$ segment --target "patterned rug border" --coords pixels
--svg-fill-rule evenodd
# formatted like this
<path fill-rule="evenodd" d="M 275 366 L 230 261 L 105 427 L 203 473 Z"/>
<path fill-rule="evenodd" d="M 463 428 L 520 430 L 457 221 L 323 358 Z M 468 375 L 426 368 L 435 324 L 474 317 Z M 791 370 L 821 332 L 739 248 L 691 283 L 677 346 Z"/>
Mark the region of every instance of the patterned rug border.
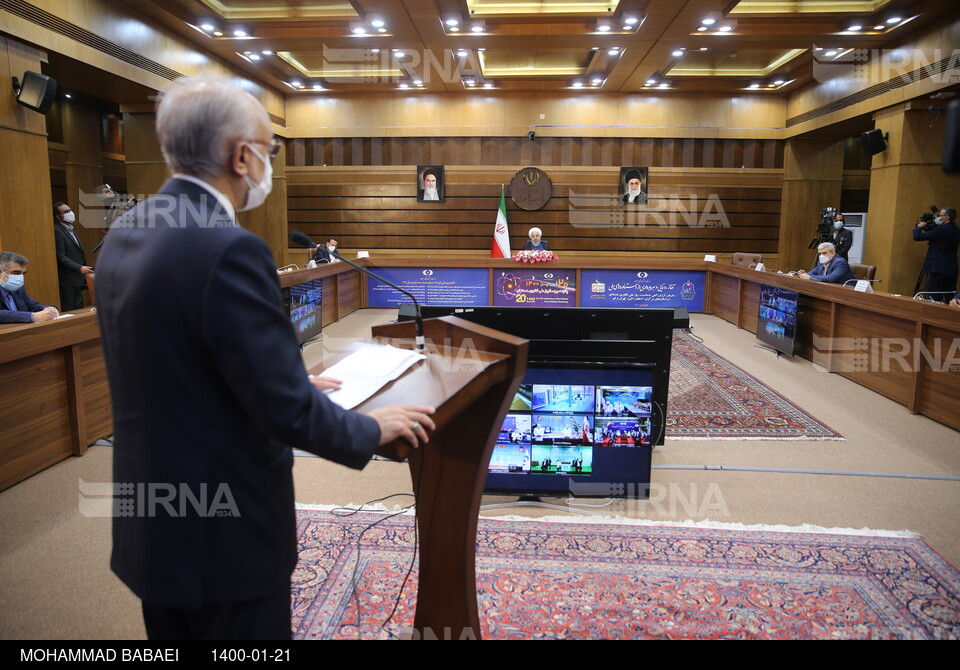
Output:
<path fill-rule="evenodd" d="M 802 524 L 798 526 L 754 524 L 744 524 L 736 522 L 723 522 L 706 520 L 662 521 L 624 517 L 603 517 L 595 515 L 550 516 L 534 517 L 519 515 L 507 515 L 489 516 L 481 513 L 480 519 L 489 521 L 532 522 L 633 526 L 689 528 L 755 532 L 842 535 L 923 539 L 922 534 L 907 529 L 895 530 L 860 528 L 831 528 L 808 524 Z M 311 511 L 328 512 L 339 510 L 398 516 L 414 516 L 413 511 L 396 507 L 391 509 L 380 504 L 361 506 L 352 504 L 346 505 L 304 504 L 296 503 L 296 511 Z"/>
<path fill-rule="evenodd" d="M 675 336 L 681 339 L 685 339 L 688 343 L 702 347 L 710 353 L 748 378 L 754 383 L 763 388 L 790 406 L 795 408 L 823 427 L 835 434 L 835 436 L 822 436 L 816 437 L 802 436 L 780 437 L 747 437 L 739 436 L 725 437 L 688 435 L 684 436 L 671 436 L 669 427 L 667 427 L 667 434 L 665 439 L 689 441 L 720 440 L 734 441 L 738 440 L 775 441 L 848 441 L 841 433 L 825 422 L 808 412 L 799 405 L 743 368 L 712 349 L 703 338 L 691 332 L 682 331 L 676 331 Z"/>

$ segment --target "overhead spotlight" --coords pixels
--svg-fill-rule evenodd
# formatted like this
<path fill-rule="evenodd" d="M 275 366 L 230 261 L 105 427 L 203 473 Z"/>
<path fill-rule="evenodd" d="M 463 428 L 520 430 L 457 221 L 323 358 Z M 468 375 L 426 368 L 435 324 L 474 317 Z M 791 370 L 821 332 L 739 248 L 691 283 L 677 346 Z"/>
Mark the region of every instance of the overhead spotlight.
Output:
<path fill-rule="evenodd" d="M 860 24 L 852 24 L 847 27 L 847 31 L 853 32 L 862 30 L 863 26 Z"/>
<path fill-rule="evenodd" d="M 454 18 L 450 18 L 446 20 L 445 19 L 445 24 L 450 27 L 458 26 L 459 24 L 459 20 Z"/>
<path fill-rule="evenodd" d="M 753 83 L 751 83 L 748 88 L 751 89 L 758 89 L 760 88 L 760 84 L 755 82 Z"/>
<path fill-rule="evenodd" d="M 423 81 L 419 79 L 417 79 L 413 81 L 414 85 L 419 87 L 423 85 Z"/>
<path fill-rule="evenodd" d="M 697 31 L 702 32 L 706 31 L 708 28 L 705 26 L 701 26 L 697 28 Z"/>
<path fill-rule="evenodd" d="M 370 22 L 371 27 L 377 28 L 384 27 L 385 25 L 384 21 L 380 19 L 375 19 Z"/>
<path fill-rule="evenodd" d="M 72 95 L 69 93 L 65 93 L 64 96 L 67 99 L 72 99 Z"/>
<path fill-rule="evenodd" d="M 700 47 L 699 50 L 700 51 L 702 52 L 709 51 L 709 48 L 707 47 Z"/>
<path fill-rule="evenodd" d="M 597 26 L 597 31 L 600 32 L 607 32 L 611 30 L 611 26 L 604 24 Z"/>
<path fill-rule="evenodd" d="M 878 25 L 877 25 L 872 28 L 876 31 L 881 31 L 885 30 L 886 26 L 882 24 Z"/>
<path fill-rule="evenodd" d="M 447 29 L 451 32 L 459 32 L 460 28 L 457 26 L 451 26 Z"/>
<path fill-rule="evenodd" d="M 663 81 L 659 83 L 658 88 L 665 89 L 670 87 L 670 83 L 667 81 Z"/>
<path fill-rule="evenodd" d="M 392 53 L 397 57 L 402 57 L 404 56 L 404 52 L 402 50 L 398 49 L 392 49 Z"/>
<path fill-rule="evenodd" d="M 380 53 L 381 50 L 378 48 L 373 48 L 375 49 L 370 49 L 370 53 L 376 54 Z"/>
<path fill-rule="evenodd" d="M 409 87 L 410 86 L 406 83 L 400 83 L 399 86 L 400 89 L 408 89 Z"/>
<path fill-rule="evenodd" d="M 215 26 L 209 23 L 204 23 L 200 25 L 201 29 L 207 32 L 212 32 L 215 30 Z"/>
<path fill-rule="evenodd" d="M 494 88 L 494 83 L 490 82 L 485 82 L 483 86 L 485 88 L 490 89 Z"/>
<path fill-rule="evenodd" d="M 357 26 L 359 27 L 353 27 L 350 31 L 355 35 L 362 35 L 366 34 L 366 30 L 362 27 Z"/>
<path fill-rule="evenodd" d="M 477 48 L 476 50 L 479 52 L 485 52 L 486 50 L 486 48 Z"/>
<path fill-rule="evenodd" d="M 784 84 L 784 80 L 780 79 L 776 80 L 772 83 L 776 86 L 780 86 Z"/>
<path fill-rule="evenodd" d="M 832 49 L 828 51 L 826 51 L 824 55 L 827 57 L 832 57 L 837 55 L 839 51 Z"/>
<path fill-rule="evenodd" d="M 213 35 L 218 37 L 222 37 L 224 33 L 222 31 L 218 30 L 214 30 L 213 33 Z"/>
<path fill-rule="evenodd" d="M 612 56 L 616 56 L 620 55 L 620 51 L 619 48 L 612 48 L 607 51 L 607 55 Z"/>
<path fill-rule="evenodd" d="M 631 16 L 624 19 L 624 23 L 630 26 L 636 25 L 638 23 L 639 19 L 636 17 Z"/>
<path fill-rule="evenodd" d="M 380 33 L 386 33 L 387 31 L 388 30 L 384 27 L 379 27 L 381 28 L 377 28 L 377 32 Z"/>
<path fill-rule="evenodd" d="M 659 79 L 653 78 L 649 78 L 651 79 L 646 80 L 645 84 L 648 86 L 653 86 L 657 84 L 658 80 Z"/>
<path fill-rule="evenodd" d="M 248 56 L 250 60 L 257 61 L 261 59 L 260 55 L 255 53 L 247 52 L 246 56 Z"/>
<path fill-rule="evenodd" d="M 243 29 L 235 29 L 232 34 L 236 37 L 247 37 L 250 35 Z"/>
<path fill-rule="evenodd" d="M 272 54 L 275 53 L 271 50 L 263 50 L 261 53 L 266 56 L 274 55 Z"/>
<path fill-rule="evenodd" d="M 683 49 L 676 49 L 672 52 L 672 56 L 677 57 L 679 57 L 683 55 L 685 50 Z"/>
<path fill-rule="evenodd" d="M 886 23 L 890 25 L 892 25 L 898 23 L 902 21 L 902 17 L 896 16 L 894 16 L 887 19 L 886 18 Z"/>
<path fill-rule="evenodd" d="M 573 82 L 572 85 L 573 88 L 582 88 L 583 84 L 582 82 L 578 80 Z"/>
<path fill-rule="evenodd" d="M 599 86 L 603 83 L 603 79 L 599 77 L 594 77 L 591 81 L 591 85 L 595 86 Z"/>
<path fill-rule="evenodd" d="M 295 88 L 300 88 L 302 87 L 302 83 L 298 80 L 294 80 L 290 82 L 290 85 Z"/>
<path fill-rule="evenodd" d="M 482 25 L 477 24 L 472 26 L 471 29 L 472 32 L 477 33 L 484 32 L 484 26 Z"/>
<path fill-rule="evenodd" d="M 727 25 L 723 25 L 725 26 L 721 26 L 717 29 L 721 32 L 729 32 L 733 30 L 733 26 Z"/>
<path fill-rule="evenodd" d="M 712 18 L 705 18 L 701 21 L 701 25 L 708 26 L 712 25 L 716 23 L 716 19 Z"/>
<path fill-rule="evenodd" d="M 621 29 L 625 31 L 628 31 L 632 29 L 631 26 L 627 25 L 623 25 Z"/>
<path fill-rule="evenodd" d="M 476 83 L 474 79 L 470 78 L 464 80 L 464 84 L 469 87 L 475 86 Z"/>

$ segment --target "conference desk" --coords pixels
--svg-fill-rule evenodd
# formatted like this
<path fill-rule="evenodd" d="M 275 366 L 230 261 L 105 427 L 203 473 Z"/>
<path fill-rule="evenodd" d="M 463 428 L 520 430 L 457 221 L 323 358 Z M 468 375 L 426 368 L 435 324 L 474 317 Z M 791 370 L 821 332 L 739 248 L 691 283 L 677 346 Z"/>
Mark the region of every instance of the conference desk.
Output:
<path fill-rule="evenodd" d="M 701 260 L 646 260 L 636 263 L 566 254 L 560 260 L 523 267 L 575 271 L 578 287 L 584 270 L 599 269 L 657 270 L 704 272 L 704 313 L 714 314 L 742 328 L 755 333 L 761 283 L 798 291 L 802 295 L 796 354 L 931 418 L 960 431 L 960 310 L 883 293 L 865 294 L 848 288 Z M 83 455 L 88 445 L 112 432 L 109 396 L 95 313 L 84 309 L 77 316 L 41 324 L 0 325 L 0 382 L 5 390 L 16 390 L 18 402 L 0 405 L 0 488 L 5 488 L 70 455 Z M 324 327 L 367 305 L 367 278 L 342 262 L 280 274 L 282 287 L 320 278 L 322 283 Z M 487 268 L 492 288 L 494 272 L 518 268 L 516 261 L 452 256 L 417 258 L 384 256 L 361 260 L 363 266 L 393 268 Z"/>
<path fill-rule="evenodd" d="M 652 270 L 704 272 L 704 313 L 714 314 L 755 334 L 761 284 L 766 284 L 796 291 L 802 296 L 797 331 L 797 354 L 836 374 L 844 376 L 905 406 L 910 411 L 922 414 L 960 430 L 960 309 L 884 293 L 862 293 L 846 287 L 703 260 L 644 260 L 631 265 L 620 259 L 611 260 L 568 254 L 555 261 L 530 265 L 507 259 L 440 256 L 417 258 L 384 256 L 361 260 L 360 264 L 374 268 L 484 268 L 488 269 L 489 303 L 493 304 L 494 273 L 521 268 L 575 273 L 577 287 L 590 270 Z M 332 294 L 341 295 L 340 285 L 348 286 L 347 299 L 339 299 L 336 305 L 337 318 L 368 305 L 367 278 L 346 266 L 290 273 L 282 281 L 294 283 L 317 272 L 329 273 Z M 324 307 L 324 325 L 336 319 L 326 320 L 328 310 Z M 357 276 L 349 280 L 343 275 L 352 273 Z"/>

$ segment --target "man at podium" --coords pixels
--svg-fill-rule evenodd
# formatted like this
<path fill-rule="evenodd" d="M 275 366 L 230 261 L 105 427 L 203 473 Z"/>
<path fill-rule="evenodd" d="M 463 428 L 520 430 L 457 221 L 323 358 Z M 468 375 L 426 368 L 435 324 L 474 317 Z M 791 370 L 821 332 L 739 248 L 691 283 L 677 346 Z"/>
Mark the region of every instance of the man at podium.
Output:
<path fill-rule="evenodd" d="M 363 468 L 378 446 L 400 438 L 417 447 L 433 427 L 431 407 L 389 405 L 364 415 L 334 406 L 309 380 L 292 329 L 283 308 L 273 255 L 260 237 L 237 227 L 235 213 L 260 206 L 271 191 L 272 161 L 280 150 L 265 109 L 248 93 L 216 80 L 179 78 L 164 95 L 157 108 L 157 136 L 172 175 L 156 195 L 123 215 L 108 235 L 98 264 L 97 294 L 100 325 L 112 398 L 115 434 L 114 478 L 121 495 L 121 512 L 113 518 L 112 570 L 140 597 L 149 638 L 259 639 L 290 638 L 290 577 L 297 561 L 291 445 L 354 468 Z"/>

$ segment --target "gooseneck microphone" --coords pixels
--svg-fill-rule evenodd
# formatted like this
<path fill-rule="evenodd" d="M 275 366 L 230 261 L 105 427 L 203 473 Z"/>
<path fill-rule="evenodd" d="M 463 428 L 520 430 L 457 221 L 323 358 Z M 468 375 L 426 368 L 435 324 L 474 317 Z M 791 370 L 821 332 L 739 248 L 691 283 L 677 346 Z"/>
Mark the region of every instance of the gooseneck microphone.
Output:
<path fill-rule="evenodd" d="M 414 296 L 408 291 L 365 268 L 343 257 L 338 251 L 334 250 L 330 255 L 363 273 L 393 288 L 411 299 L 415 307 L 416 312 L 415 316 L 416 338 L 417 350 L 421 353 L 425 353 L 425 341 L 423 327 L 423 322 L 420 305 Z M 312 239 L 302 232 L 295 231 L 290 234 L 291 240 L 305 247 L 316 247 Z"/>

